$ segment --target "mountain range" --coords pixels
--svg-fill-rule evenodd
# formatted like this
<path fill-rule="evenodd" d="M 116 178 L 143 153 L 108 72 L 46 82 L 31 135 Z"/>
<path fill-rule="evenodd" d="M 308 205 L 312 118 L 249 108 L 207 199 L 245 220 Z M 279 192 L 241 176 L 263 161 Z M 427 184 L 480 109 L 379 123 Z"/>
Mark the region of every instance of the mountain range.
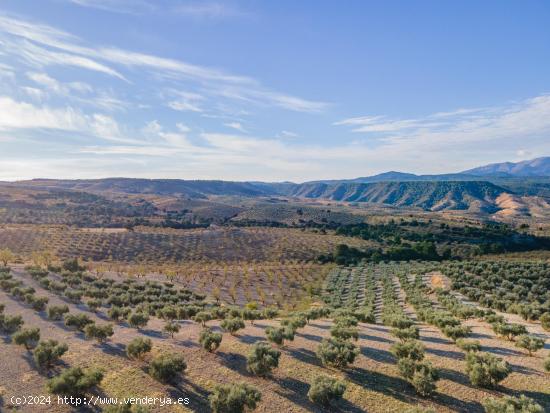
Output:
<path fill-rule="evenodd" d="M 98 193 L 110 192 L 114 193 L 170 195 L 196 199 L 205 199 L 212 196 L 272 197 L 279 196 L 306 199 L 313 199 L 386 205 L 398 207 L 413 207 L 431 211 L 454 210 L 466 210 L 479 213 L 529 214 L 531 210 L 550 208 L 550 156 L 516 163 L 507 162 L 483 166 L 458 173 L 434 175 L 420 175 L 392 171 L 372 176 L 352 179 L 315 181 L 298 184 L 289 182 L 276 183 L 256 182 L 238 182 L 210 180 L 148 179 L 118 178 L 75 180 L 37 179 L 12 183 L 7 185 L 48 189 L 59 189 Z"/>

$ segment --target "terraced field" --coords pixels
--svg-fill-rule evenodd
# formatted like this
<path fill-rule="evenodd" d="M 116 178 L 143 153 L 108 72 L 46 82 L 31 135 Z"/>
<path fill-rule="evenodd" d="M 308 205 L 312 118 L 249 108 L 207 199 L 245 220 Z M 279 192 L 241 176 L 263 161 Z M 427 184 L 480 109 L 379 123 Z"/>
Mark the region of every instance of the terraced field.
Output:
<path fill-rule="evenodd" d="M 350 241 L 344 237 L 295 229 L 214 227 L 207 229 L 182 230 L 139 227 L 132 231 L 87 230 L 61 226 L 57 227 L 45 226 L 11 226 L 0 227 L 0 244 L 16 253 L 29 257 L 35 251 L 47 250 L 61 258 L 80 257 L 87 261 L 102 261 L 132 263 L 148 263 L 159 265 L 189 261 L 215 261 L 222 262 L 241 261 L 312 260 L 322 253 L 332 252 L 338 244 L 345 242 L 351 245 L 364 247 L 369 243 L 360 239 Z"/>

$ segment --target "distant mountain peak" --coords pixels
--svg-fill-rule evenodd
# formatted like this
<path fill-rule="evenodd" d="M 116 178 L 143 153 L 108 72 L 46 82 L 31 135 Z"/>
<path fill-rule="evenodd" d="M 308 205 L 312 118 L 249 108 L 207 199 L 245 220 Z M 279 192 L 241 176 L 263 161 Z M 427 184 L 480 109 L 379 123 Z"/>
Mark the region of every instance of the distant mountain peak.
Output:
<path fill-rule="evenodd" d="M 540 157 L 534 159 L 517 162 L 510 162 L 494 163 L 464 171 L 463 170 L 462 174 L 481 176 L 486 176 L 490 175 L 495 176 L 527 177 L 542 176 L 550 176 L 550 157 Z"/>

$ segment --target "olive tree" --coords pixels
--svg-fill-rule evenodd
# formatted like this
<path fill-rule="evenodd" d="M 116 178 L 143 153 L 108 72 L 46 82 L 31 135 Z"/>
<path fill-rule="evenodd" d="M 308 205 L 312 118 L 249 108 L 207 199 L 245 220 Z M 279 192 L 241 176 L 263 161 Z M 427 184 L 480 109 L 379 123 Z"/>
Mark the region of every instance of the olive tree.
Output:
<path fill-rule="evenodd" d="M 68 349 L 67 344 L 60 344 L 55 340 L 49 340 L 45 341 L 40 341 L 36 347 L 33 352 L 33 357 L 35 362 L 39 368 L 44 369 L 50 369 L 60 358 Z"/>
<path fill-rule="evenodd" d="M 247 370 L 256 375 L 264 377 L 268 375 L 272 370 L 278 366 L 280 356 L 281 352 L 273 348 L 268 343 L 262 342 L 254 344 L 247 358 Z"/>
<path fill-rule="evenodd" d="M 138 337 L 134 339 L 127 345 L 126 349 L 127 357 L 135 359 L 142 359 L 143 355 L 151 351 L 152 347 L 152 341 L 148 338 Z"/>
<path fill-rule="evenodd" d="M 201 331 L 199 338 L 199 341 L 202 347 L 208 351 L 208 352 L 212 352 L 216 350 L 220 346 L 222 339 L 222 334 L 213 332 L 210 328 L 206 328 Z"/>
<path fill-rule="evenodd" d="M 341 399 L 346 389 L 346 385 L 341 381 L 328 376 L 316 376 L 314 379 L 307 394 L 308 398 L 313 402 L 322 406 L 328 407 L 332 402 Z"/>
<path fill-rule="evenodd" d="M 216 385 L 213 392 L 209 397 L 210 405 L 213 413 L 243 413 L 246 408 L 252 410 L 256 408 L 257 404 L 261 399 L 261 393 L 255 388 L 245 383 L 239 383 L 235 384 L 228 384 Z"/>
<path fill-rule="evenodd" d="M 179 373 L 183 372 L 188 367 L 182 355 L 174 353 L 165 353 L 157 356 L 151 361 L 149 368 L 149 374 L 158 381 L 165 383 L 173 382 Z"/>

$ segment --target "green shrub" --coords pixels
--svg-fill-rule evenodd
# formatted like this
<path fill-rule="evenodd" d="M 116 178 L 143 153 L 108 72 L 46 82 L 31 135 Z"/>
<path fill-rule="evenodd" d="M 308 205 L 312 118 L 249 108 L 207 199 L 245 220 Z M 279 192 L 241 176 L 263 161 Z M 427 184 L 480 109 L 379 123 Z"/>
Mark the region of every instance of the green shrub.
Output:
<path fill-rule="evenodd" d="M 521 395 L 519 398 L 515 397 L 506 396 L 499 399 L 492 398 L 484 399 L 483 404 L 486 413 L 543 413 L 544 411 L 543 407 L 531 399 Z"/>
<path fill-rule="evenodd" d="M 317 352 L 318 357 L 319 357 L 324 365 L 340 368 L 344 368 L 353 363 L 359 351 L 353 343 L 347 341 L 330 338 L 328 339 L 324 339 L 318 347 Z"/>
<path fill-rule="evenodd" d="M 469 376 L 471 383 L 476 386 L 485 387 L 494 387 L 508 376 L 511 371 L 507 362 L 490 354 L 481 352 L 469 352 L 466 356 L 466 371 Z"/>
<path fill-rule="evenodd" d="M 47 388 L 51 393 L 66 396 L 80 397 L 84 395 L 95 386 L 99 384 L 103 378 L 103 374 L 100 370 L 94 369 L 84 370 L 79 367 L 73 367 L 64 370 L 61 374 L 47 381 Z"/>
<path fill-rule="evenodd" d="M 22 345 L 28 350 L 29 350 L 35 347 L 40 339 L 40 328 L 29 328 L 27 329 L 22 329 L 13 334 L 12 339 L 13 343 L 18 345 Z"/>
<path fill-rule="evenodd" d="M 200 311 L 192 318 L 195 322 L 199 323 L 204 327 L 206 326 L 206 322 L 212 320 L 212 316 L 210 312 L 204 311 Z"/>
<path fill-rule="evenodd" d="M 153 358 L 149 367 L 149 374 L 157 380 L 163 383 L 169 383 L 174 381 L 178 374 L 184 371 L 187 366 L 182 355 L 171 353 L 164 353 Z"/>
<path fill-rule="evenodd" d="M 255 309 L 246 308 L 242 310 L 242 318 L 245 320 L 249 320 L 253 326 L 255 320 L 256 320 L 260 319 L 262 315 L 261 312 Z"/>
<path fill-rule="evenodd" d="M 244 321 L 240 318 L 233 318 L 229 319 L 225 319 L 221 322 L 221 326 L 224 330 L 228 331 L 231 335 L 235 335 L 236 332 L 241 329 L 245 328 L 245 324 Z"/>
<path fill-rule="evenodd" d="M 24 323 L 23 318 L 19 315 L 13 316 L 1 314 L 0 317 L 0 330 L 1 330 L 8 334 L 12 334 L 19 330 Z"/>
<path fill-rule="evenodd" d="M 525 326 L 521 324 L 509 323 L 494 323 L 493 328 L 494 332 L 498 335 L 506 338 L 511 341 L 517 336 L 527 334 L 527 331 Z"/>
<path fill-rule="evenodd" d="M 268 343 L 260 342 L 253 345 L 253 346 L 247 357 L 247 368 L 249 372 L 259 376 L 267 376 L 272 370 L 278 366 L 279 360 L 281 352 L 273 348 Z"/>
<path fill-rule="evenodd" d="M 432 367 L 430 363 L 422 362 L 424 363 L 416 363 L 415 371 L 411 379 L 411 382 L 417 393 L 422 396 L 426 397 L 432 394 L 436 389 L 435 382 L 439 379 L 437 371 Z"/>
<path fill-rule="evenodd" d="M 529 356 L 532 356 L 532 353 L 536 352 L 544 347 L 544 340 L 535 336 L 527 335 L 520 335 L 516 340 L 515 347 L 522 348 L 528 351 Z"/>
<path fill-rule="evenodd" d="M 545 359 L 544 363 L 544 367 L 545 371 L 550 373 L 550 356 L 549 356 Z"/>
<path fill-rule="evenodd" d="M 391 317 L 388 324 L 392 327 L 398 329 L 406 329 L 414 325 L 414 321 L 412 319 L 399 316 Z"/>
<path fill-rule="evenodd" d="M 462 326 L 445 326 L 442 331 L 444 335 L 454 341 L 458 340 L 457 339 L 466 337 L 470 334 L 471 330 L 471 328 L 470 327 Z"/>
<path fill-rule="evenodd" d="M 207 328 L 202 330 L 199 337 L 199 341 L 202 347 L 208 351 L 211 352 L 215 351 L 220 346 L 222 339 L 222 334 L 213 332 L 211 329 Z"/>
<path fill-rule="evenodd" d="M 307 394 L 308 398 L 315 403 L 324 406 L 329 406 L 334 401 L 341 399 L 346 389 L 345 383 L 328 376 L 318 376 L 313 381 Z"/>
<path fill-rule="evenodd" d="M 95 323 L 91 323 L 85 326 L 84 331 L 86 338 L 91 339 L 96 339 L 99 343 L 103 343 L 110 337 L 114 334 L 113 328 L 112 324 L 96 325 Z"/>
<path fill-rule="evenodd" d="M 412 340 L 419 339 L 419 330 L 417 326 L 411 326 L 407 328 L 394 328 L 391 332 L 394 336 L 402 341 Z"/>
<path fill-rule="evenodd" d="M 69 309 L 67 305 L 53 305 L 47 307 L 47 315 L 50 320 L 61 320 L 65 314 L 69 312 Z"/>
<path fill-rule="evenodd" d="M 278 316 L 279 312 L 276 308 L 269 307 L 271 308 L 265 308 L 262 312 L 262 318 L 267 319 L 272 319 Z"/>
<path fill-rule="evenodd" d="M 102 301 L 98 299 L 91 299 L 86 302 L 86 303 L 88 307 L 89 307 L 91 311 L 96 312 L 101 307 L 102 303 Z"/>
<path fill-rule="evenodd" d="M 127 357 L 135 359 L 141 359 L 145 353 L 151 352 L 152 346 L 152 341 L 148 338 L 138 337 L 134 339 L 127 345 L 126 349 Z"/>
<path fill-rule="evenodd" d="M 435 383 L 439 378 L 437 370 L 428 362 L 420 362 L 407 358 L 401 358 L 398 362 L 398 368 L 402 376 L 411 382 L 418 394 L 424 396 L 428 396 L 434 392 L 436 388 Z"/>
<path fill-rule="evenodd" d="M 173 321 L 169 321 L 164 325 L 163 330 L 170 335 L 171 338 L 175 337 L 174 336 L 174 334 L 178 333 L 180 330 L 180 325 L 177 323 Z"/>
<path fill-rule="evenodd" d="M 147 314 L 140 312 L 135 312 L 128 316 L 128 323 L 131 327 L 139 329 L 146 326 L 149 320 L 149 316 Z"/>
<path fill-rule="evenodd" d="M 213 413 L 243 413 L 247 407 L 247 409 L 254 410 L 261 399 L 261 393 L 253 387 L 244 383 L 237 383 L 239 384 L 216 385 L 213 392 L 209 397 L 210 405 Z"/>
<path fill-rule="evenodd" d="M 71 314 L 69 313 L 64 315 L 65 325 L 74 328 L 80 331 L 84 331 L 86 325 L 94 323 L 87 315 L 83 313 L 77 314 Z"/>
<path fill-rule="evenodd" d="M 108 310 L 107 314 L 110 319 L 114 321 L 118 321 L 125 318 L 129 316 L 131 310 L 129 307 L 125 307 L 113 306 Z"/>
<path fill-rule="evenodd" d="M 330 332 L 332 337 L 336 339 L 345 340 L 353 339 L 356 340 L 358 339 L 358 332 L 357 328 L 344 326 L 339 324 L 336 324 L 331 327 Z"/>
<path fill-rule="evenodd" d="M 283 345 L 285 337 L 285 329 L 281 327 L 267 327 L 265 330 L 266 337 L 268 341 L 274 343 L 278 345 Z"/>
<path fill-rule="evenodd" d="M 399 359 L 403 358 L 407 358 L 412 360 L 419 361 L 424 358 L 424 346 L 419 341 L 415 340 L 412 340 L 401 343 L 396 343 L 392 346 L 390 350 L 395 357 Z"/>
<path fill-rule="evenodd" d="M 469 340 L 461 338 L 461 339 L 456 340 L 456 345 L 461 349 L 466 352 L 476 352 L 481 350 L 481 345 L 479 341 L 477 340 Z"/>
<path fill-rule="evenodd" d="M 35 362 L 39 368 L 44 369 L 50 369 L 68 349 L 67 344 L 60 344 L 54 340 L 48 340 L 46 341 L 40 341 L 36 347 L 33 352 L 33 357 Z"/>
<path fill-rule="evenodd" d="M 30 304 L 35 311 L 39 312 L 44 310 L 49 300 L 47 297 L 34 297 L 34 298 Z"/>

